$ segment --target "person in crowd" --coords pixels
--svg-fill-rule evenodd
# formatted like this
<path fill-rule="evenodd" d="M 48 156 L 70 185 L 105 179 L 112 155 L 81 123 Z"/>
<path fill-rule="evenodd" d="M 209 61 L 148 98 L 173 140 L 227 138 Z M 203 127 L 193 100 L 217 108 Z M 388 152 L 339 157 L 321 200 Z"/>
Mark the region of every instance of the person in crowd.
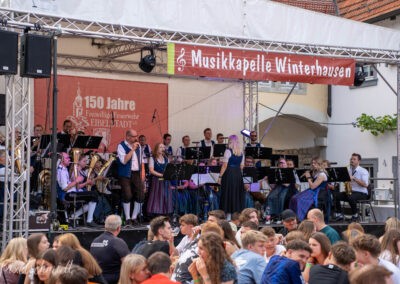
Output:
<path fill-rule="evenodd" d="M 35 268 L 34 283 L 41 284 L 49 284 L 50 282 L 51 274 L 53 270 L 57 267 L 57 259 L 55 250 L 51 249 L 49 249 L 38 255 L 40 256 L 36 259 Z"/>
<path fill-rule="evenodd" d="M 346 230 L 341 233 L 342 239 L 348 243 L 351 243 L 352 240 L 359 235 L 363 234 L 365 233 L 364 229 L 361 224 L 355 222 L 351 222 L 348 226 Z"/>
<path fill-rule="evenodd" d="M 303 233 L 306 240 L 308 241 L 312 234 L 316 232 L 316 227 L 314 223 L 312 221 L 308 220 L 303 220 L 299 225 L 298 230 L 302 232 Z"/>
<path fill-rule="evenodd" d="M 53 239 L 52 246 L 53 249 L 56 250 L 60 247 L 59 240 L 60 235 L 55 235 Z"/>
<path fill-rule="evenodd" d="M 261 229 L 261 233 L 262 233 L 266 236 L 265 245 L 265 253 L 264 257 L 267 264 L 270 260 L 274 255 L 280 255 L 287 250 L 286 249 L 283 245 L 277 244 L 279 243 L 279 239 L 276 235 L 275 230 L 271 227 L 264 227 Z"/>
<path fill-rule="evenodd" d="M 350 194 L 347 192 L 342 192 L 337 195 L 336 202 L 336 208 L 340 208 L 340 213 L 338 213 L 336 217 L 336 221 L 343 220 L 344 216 L 342 210 L 340 201 L 347 201 L 351 207 L 352 215 L 352 221 L 357 221 L 359 217 L 357 209 L 357 201 L 367 199 L 368 194 L 369 176 L 369 172 L 364 168 L 360 166 L 361 158 L 361 154 L 353 153 L 350 160 L 350 164 L 349 173 L 351 180 L 350 184 L 352 189 Z"/>
<path fill-rule="evenodd" d="M 384 267 L 393 273 L 391 277 L 394 283 L 400 283 L 400 270 L 397 266 L 390 262 L 386 260 L 379 258 L 379 255 L 381 251 L 380 244 L 378 240 L 375 236 L 369 234 L 365 234 L 360 236 L 353 240 L 351 244 L 355 250 L 357 262 L 362 265 L 369 265 L 367 264 L 375 265 L 379 265 Z"/>
<path fill-rule="evenodd" d="M 238 250 L 241 246 L 242 245 L 238 243 L 235 237 L 235 235 L 228 221 L 224 220 L 220 220 L 218 223 L 218 224 L 222 229 L 224 233 L 223 239 L 224 239 L 225 246 L 226 252 L 227 250 L 228 255 L 230 255 L 234 252 Z"/>
<path fill-rule="evenodd" d="M 124 259 L 122 263 L 119 275 L 120 275 L 118 284 L 137 284 L 141 283 L 150 277 L 150 270 L 149 272 L 146 258 L 141 255 L 135 254 L 128 254 Z"/>
<path fill-rule="evenodd" d="M 344 242 L 338 242 L 332 246 L 324 265 L 314 265 L 311 269 L 308 284 L 318 284 L 322 283 L 327 284 L 349 284 L 348 275 L 348 271 L 350 271 L 350 266 L 356 259 L 354 250 L 351 246 Z"/>
<path fill-rule="evenodd" d="M 399 251 L 400 245 L 400 230 L 392 229 L 388 230 L 383 236 L 383 238 L 381 244 L 381 250 L 380 259 L 383 259 L 391 262 L 397 266 L 399 269 L 400 267 L 400 255 Z"/>
<path fill-rule="evenodd" d="M 28 256 L 27 242 L 26 238 L 18 237 L 10 240 L 5 249 L 2 253 L 0 259 L 0 283 L 17 284 L 18 282 L 20 272 L 23 271 L 24 267 L 26 264 Z"/>
<path fill-rule="evenodd" d="M 68 167 L 71 162 L 70 157 L 67 153 L 63 152 L 61 154 L 61 160 L 59 165 L 57 169 L 57 183 L 58 199 L 61 201 L 73 201 L 74 199 L 73 195 L 77 195 L 77 198 L 81 199 L 82 198 L 89 201 L 87 205 L 83 206 L 83 208 L 79 208 L 70 218 L 75 219 L 80 216 L 85 212 L 88 212 L 86 225 L 88 226 L 97 227 L 97 224 L 93 222 L 93 216 L 97 203 L 97 193 L 93 192 L 84 191 L 81 189 L 79 189 L 80 184 L 84 182 L 84 177 L 78 174 L 78 175 L 72 179 L 68 171 Z"/>
<path fill-rule="evenodd" d="M 91 282 L 88 282 L 89 275 L 87 270 L 77 265 L 71 265 L 67 267 L 61 267 L 59 266 L 53 273 L 51 277 L 51 283 L 58 284 L 86 284 Z"/>
<path fill-rule="evenodd" d="M 21 276 L 24 280 L 24 284 L 30 284 L 30 283 L 33 279 L 34 272 L 35 268 L 35 264 L 36 260 L 39 256 L 42 253 L 48 249 L 50 245 L 46 236 L 42 233 L 34 233 L 28 237 L 27 241 L 28 253 L 29 257 L 23 276 Z"/>
<path fill-rule="evenodd" d="M 308 243 L 308 238 L 307 240 L 303 232 L 298 230 L 292 230 L 284 237 L 283 241 L 283 245 L 287 245 L 290 241 L 297 240 L 302 240 Z"/>
<path fill-rule="evenodd" d="M 164 156 L 165 147 L 162 143 L 157 143 L 154 148 L 152 157 L 150 157 L 149 165 L 149 169 L 151 176 L 151 185 L 147 206 L 147 213 L 151 215 L 171 215 L 173 211 L 172 193 L 170 189 L 169 181 L 163 180 L 163 174 L 168 163 L 168 158 Z"/>
<path fill-rule="evenodd" d="M 238 269 L 238 283 L 250 284 L 251 283 L 259 283 L 266 266 L 264 256 L 266 252 L 266 248 L 265 244 L 268 239 L 266 235 L 258 231 L 249 231 L 242 235 L 242 240 L 243 248 L 234 252 L 231 256 Z"/>
<path fill-rule="evenodd" d="M 232 229 L 234 232 L 236 234 L 238 230 L 238 226 L 239 226 L 241 222 L 240 219 L 240 213 L 238 212 L 234 212 L 231 217 L 231 218 L 230 222 L 229 222 L 232 228 Z"/>
<path fill-rule="evenodd" d="M 95 258 L 91 255 L 89 251 L 82 247 L 78 239 L 73 233 L 67 233 L 62 235 L 59 239 L 60 244 L 64 246 L 68 246 L 77 251 L 81 254 L 83 266 L 87 271 L 92 282 L 107 283 L 102 274 L 102 270 Z"/>
<path fill-rule="evenodd" d="M 83 262 L 81 253 L 78 251 L 66 245 L 61 245 L 56 251 L 58 265 L 61 266 L 68 266 L 72 264 L 83 266 Z"/>
<path fill-rule="evenodd" d="M 220 235 L 210 232 L 201 235 L 198 244 L 198 253 L 200 257 L 192 261 L 194 262 L 188 267 L 194 282 L 198 282 L 200 277 L 203 281 L 203 283 L 218 284 L 218 283 L 229 284 L 235 283 L 237 280 L 237 274 L 233 263 L 230 257 L 226 253 L 223 240 Z"/>
<path fill-rule="evenodd" d="M 322 233 L 318 232 L 312 234 L 309 240 L 309 244 L 312 251 L 311 255 L 307 261 L 306 266 L 303 272 L 303 276 L 305 281 L 308 283 L 310 270 L 312 266 L 317 264 L 322 265 L 324 264 L 326 259 L 328 256 L 331 247 L 331 243 L 326 235 Z"/>
<path fill-rule="evenodd" d="M 148 268 L 151 274 L 150 278 L 142 282 L 144 284 L 174 284 L 180 283 L 170 280 L 172 273 L 172 264 L 171 260 L 169 256 L 163 252 L 157 252 L 153 254 L 148 258 Z"/>
<path fill-rule="evenodd" d="M 218 133 L 216 136 L 217 144 L 224 144 L 224 138 L 225 138 L 223 134 L 222 133 Z"/>
<path fill-rule="evenodd" d="M 180 243 L 176 246 L 176 250 L 179 256 L 182 252 L 183 252 L 188 244 L 194 240 L 194 227 L 198 226 L 198 218 L 196 215 L 192 214 L 186 214 L 179 218 L 180 230 L 181 234 L 184 235 L 184 236 Z"/>
<path fill-rule="evenodd" d="M 325 223 L 324 216 L 323 212 L 320 210 L 315 208 L 315 209 L 310 210 L 307 215 L 307 219 L 313 222 L 315 225 L 317 232 L 321 232 L 325 234 L 329 239 L 331 243 L 331 244 L 335 244 L 336 242 L 341 240 L 340 236 L 335 229 Z"/>
<path fill-rule="evenodd" d="M 147 258 L 155 252 L 161 251 L 169 255 L 177 254 L 176 249 L 174 245 L 174 239 L 170 222 L 168 217 L 163 216 L 159 216 L 151 220 L 150 225 L 150 229 L 154 235 L 153 241 L 149 241 L 141 247 L 140 251 L 137 252 Z"/>
<path fill-rule="evenodd" d="M 220 220 L 225 220 L 226 218 L 225 212 L 223 210 L 219 210 L 219 209 L 217 210 L 213 210 L 208 212 L 208 221 L 217 223 Z"/>
<path fill-rule="evenodd" d="M 294 211 L 290 209 L 285 209 L 281 214 L 282 224 L 283 222 L 283 228 L 278 232 L 284 236 L 286 236 L 289 232 L 297 229 L 298 225 L 297 221 L 297 217 Z"/>
<path fill-rule="evenodd" d="M 366 265 L 366 266 L 353 270 L 350 274 L 350 283 L 353 284 L 395 284 L 390 277 L 394 274 L 384 267 L 377 265 Z"/>
<path fill-rule="evenodd" d="M 187 245 L 182 253 L 181 253 L 175 266 L 174 272 L 171 279 L 177 281 L 181 282 L 183 284 L 187 284 L 192 283 L 192 277 L 189 268 L 192 263 L 194 259 L 198 258 L 199 254 L 198 253 L 198 238 L 196 238 Z M 206 221 L 208 222 L 202 224 L 201 229 L 201 234 L 205 234 L 209 232 L 213 232 L 217 234 L 223 238 L 223 231 L 221 227 L 215 222 Z"/>
<path fill-rule="evenodd" d="M 246 223 L 244 222 L 250 221 L 254 222 L 258 227 L 259 223 L 259 219 L 258 212 L 255 208 L 246 208 L 242 210 L 242 211 L 239 218 L 241 224 Z M 242 226 L 237 232 L 235 236 L 237 242 L 241 247 L 241 239 L 242 231 L 246 229 Z M 257 227 L 256 231 L 258 229 Z"/>
<path fill-rule="evenodd" d="M 116 215 L 109 215 L 105 221 L 105 232 L 93 240 L 90 247 L 90 252 L 97 261 L 103 272 L 103 276 L 108 283 L 109 284 L 117 284 L 119 277 L 120 268 L 123 260 L 130 252 L 129 248 L 124 240 L 118 237 L 121 230 L 122 221 L 120 216 Z"/>
<path fill-rule="evenodd" d="M 240 211 L 244 209 L 245 195 L 243 180 L 242 175 L 242 170 L 244 166 L 244 156 L 240 146 L 238 137 L 235 135 L 230 135 L 228 142 L 228 146 L 224 154 L 224 161 L 220 173 L 219 181 L 221 184 L 221 191 L 220 208 L 228 214 L 227 219 L 229 220 L 232 213 Z"/>
<path fill-rule="evenodd" d="M 136 131 L 132 129 L 126 131 L 125 140 L 119 143 L 117 148 L 118 158 L 118 180 L 121 187 L 121 195 L 126 225 L 138 225 L 137 216 L 141 213 L 142 205 L 144 199 L 145 183 L 144 185 L 145 176 L 143 160 L 144 157 L 142 149 L 138 140 L 138 135 Z M 135 203 L 132 214 L 131 213 L 131 203 Z"/>
<path fill-rule="evenodd" d="M 394 216 L 389 218 L 385 221 L 385 233 L 391 229 L 400 229 L 400 220 Z M 379 239 L 380 242 L 382 242 L 383 237 L 382 235 Z"/>
<path fill-rule="evenodd" d="M 287 244 L 285 256 L 280 256 L 276 255 L 272 257 L 264 271 L 260 284 L 304 284 L 303 278 L 301 272 L 304 269 L 306 262 L 310 255 L 312 251 L 308 244 L 301 240 L 293 240 Z"/>
<path fill-rule="evenodd" d="M 327 175 L 322 166 L 322 161 L 319 157 L 314 157 L 311 162 L 311 172 L 307 170 L 304 174 L 307 180 L 309 188 L 293 196 L 290 201 L 289 208 L 295 211 L 300 221 L 302 221 L 306 216 L 309 209 L 313 206 L 318 209 L 318 198 L 320 190 L 326 190 L 327 180 Z"/>
<path fill-rule="evenodd" d="M 168 156 L 173 156 L 173 149 L 171 145 L 170 146 L 172 138 L 171 134 L 167 133 L 166 132 L 163 136 L 163 143 L 165 151 L 165 154 Z"/>
<path fill-rule="evenodd" d="M 289 203 L 292 197 L 298 192 L 296 187 L 296 183 L 294 181 L 293 183 L 281 184 L 283 183 L 270 184 L 271 191 L 267 197 L 266 204 L 265 203 L 266 208 L 269 208 L 271 217 L 273 220 L 277 220 L 282 211 L 288 208 Z M 287 164 L 285 158 L 280 158 L 278 161 L 278 168 L 287 168 Z"/>

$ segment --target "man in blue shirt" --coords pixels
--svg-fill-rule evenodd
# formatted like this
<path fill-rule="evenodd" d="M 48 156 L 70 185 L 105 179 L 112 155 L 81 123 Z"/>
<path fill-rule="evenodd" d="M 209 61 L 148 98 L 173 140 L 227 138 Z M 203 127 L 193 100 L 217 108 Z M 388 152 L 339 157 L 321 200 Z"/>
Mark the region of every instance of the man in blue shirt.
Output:
<path fill-rule="evenodd" d="M 304 282 L 301 272 L 304 268 L 307 260 L 310 256 L 312 251 L 308 244 L 301 240 L 294 240 L 289 242 L 287 246 L 287 250 L 285 256 L 273 256 L 267 266 L 264 272 L 260 283 L 265 284 L 303 284 Z"/>
<path fill-rule="evenodd" d="M 261 278 L 267 264 L 263 256 L 264 256 L 266 251 L 265 244 L 267 237 L 262 233 L 258 231 L 251 230 L 241 235 L 242 245 L 243 249 L 237 250 L 232 254 L 232 258 L 235 262 L 238 268 L 238 283 L 247 284 L 260 283 Z"/>

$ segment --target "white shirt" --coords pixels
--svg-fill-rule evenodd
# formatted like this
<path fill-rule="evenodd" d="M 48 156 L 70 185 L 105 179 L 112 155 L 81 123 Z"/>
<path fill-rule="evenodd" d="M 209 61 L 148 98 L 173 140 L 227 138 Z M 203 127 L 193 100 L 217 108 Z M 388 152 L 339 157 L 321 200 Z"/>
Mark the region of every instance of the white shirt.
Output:
<path fill-rule="evenodd" d="M 271 256 L 277 255 L 281 255 L 281 253 L 286 251 L 286 248 L 284 246 L 280 245 L 276 245 L 275 248 L 275 249 L 274 253 L 270 256 L 268 257 L 266 253 L 265 256 L 264 255 L 267 264 L 268 264 L 270 260 L 273 257 Z"/>
<path fill-rule="evenodd" d="M 124 161 L 126 154 L 127 154 L 124 148 L 121 144 L 119 144 L 117 149 L 118 157 L 119 159 L 122 164 L 126 164 Z M 134 151 L 134 153 L 132 156 L 131 171 L 138 171 L 140 170 L 139 167 L 138 157 L 137 156 L 136 151 Z M 132 149 L 132 148 L 128 142 L 126 141 L 124 141 L 125 145 L 130 149 Z"/>
<path fill-rule="evenodd" d="M 391 252 L 390 254 L 389 250 L 385 250 L 382 252 L 381 253 L 379 257 L 381 259 L 386 260 L 390 262 L 392 262 L 391 259 L 392 261 Z M 395 259 L 396 259 L 396 265 L 400 270 L 400 256 L 397 255 Z"/>
<path fill-rule="evenodd" d="M 369 184 L 369 173 L 366 169 L 359 166 L 357 166 L 355 170 L 352 170 L 350 166 L 349 170 L 349 174 L 356 178 L 356 179 L 360 180 L 367 185 Z M 357 182 L 353 181 L 351 181 L 352 189 L 352 191 L 357 192 L 368 194 L 368 191 L 366 187 L 364 187 L 360 186 Z"/>
<path fill-rule="evenodd" d="M 378 259 L 379 263 L 377 264 L 384 267 L 393 273 L 391 276 L 391 278 L 393 281 L 393 283 L 400 283 L 400 269 L 395 265 L 392 263 L 386 260 L 379 258 Z"/>
<path fill-rule="evenodd" d="M 65 166 L 59 165 L 57 171 L 57 180 L 58 184 L 63 191 L 71 182 L 68 170 Z M 66 192 L 75 192 L 77 191 L 75 186 L 73 187 L 72 187 Z"/>

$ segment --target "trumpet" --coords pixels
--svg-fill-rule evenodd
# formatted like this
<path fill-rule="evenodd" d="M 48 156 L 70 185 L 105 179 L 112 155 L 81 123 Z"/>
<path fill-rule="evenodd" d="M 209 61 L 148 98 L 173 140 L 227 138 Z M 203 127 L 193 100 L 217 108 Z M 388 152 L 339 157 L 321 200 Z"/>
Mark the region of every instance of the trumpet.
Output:
<path fill-rule="evenodd" d="M 98 154 L 93 154 L 91 158 L 91 159 L 88 170 L 87 174 L 87 178 L 90 179 L 90 177 L 95 166 L 98 161 L 102 159 L 101 158 Z M 92 186 L 93 185 L 88 184 L 87 186 L 87 190 L 90 191 Z"/>

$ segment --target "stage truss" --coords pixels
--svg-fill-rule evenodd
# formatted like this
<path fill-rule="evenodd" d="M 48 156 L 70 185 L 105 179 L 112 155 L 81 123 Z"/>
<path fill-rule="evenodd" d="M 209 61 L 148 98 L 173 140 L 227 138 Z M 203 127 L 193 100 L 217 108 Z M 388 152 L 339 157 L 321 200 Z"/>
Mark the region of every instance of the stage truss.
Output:
<path fill-rule="evenodd" d="M 164 49 L 167 43 L 176 43 L 245 50 L 255 50 L 259 51 L 344 58 L 352 58 L 360 62 L 396 64 L 400 64 L 400 51 L 377 49 L 354 48 L 281 42 L 233 37 L 146 28 L 81 20 L 70 18 L 45 15 L 37 13 L 0 8 L 0 22 L 8 28 L 23 29 L 28 28 L 40 30 L 41 32 L 80 37 L 104 39 L 112 41 L 107 50 L 103 49 L 103 55 L 98 59 L 76 56 L 61 56 L 59 60 L 60 67 L 69 68 L 79 68 L 84 70 L 128 73 L 133 70 L 137 71 L 136 63 L 116 60 L 115 58 L 137 52 L 140 45 L 146 45 Z M 6 189 L 5 212 L 8 216 L 4 219 L 3 242 L 3 247 L 11 237 L 18 235 L 26 235 L 28 227 L 29 201 L 29 172 L 30 142 L 29 144 L 31 126 L 28 118 L 30 111 L 28 80 L 17 77 L 7 77 L 6 83 L 7 93 L 6 99 L 7 103 L 7 128 L 6 135 L 10 138 L 7 146 L 14 151 L 19 145 L 23 150 L 23 155 L 20 160 L 25 168 L 22 173 L 12 179 L 14 185 Z M 243 103 L 245 112 L 244 127 L 251 129 L 258 125 L 257 108 L 257 82 L 244 82 L 244 90 Z M 21 127 L 21 143 L 15 143 L 13 131 L 17 126 Z M 7 156 L 7 169 L 15 170 L 13 157 Z M 160 66 L 155 72 L 160 75 L 167 76 L 165 66 Z M 16 106 L 16 101 L 19 97 L 23 103 L 20 110 Z M 14 195 L 18 195 L 17 203 L 7 200 Z"/>

